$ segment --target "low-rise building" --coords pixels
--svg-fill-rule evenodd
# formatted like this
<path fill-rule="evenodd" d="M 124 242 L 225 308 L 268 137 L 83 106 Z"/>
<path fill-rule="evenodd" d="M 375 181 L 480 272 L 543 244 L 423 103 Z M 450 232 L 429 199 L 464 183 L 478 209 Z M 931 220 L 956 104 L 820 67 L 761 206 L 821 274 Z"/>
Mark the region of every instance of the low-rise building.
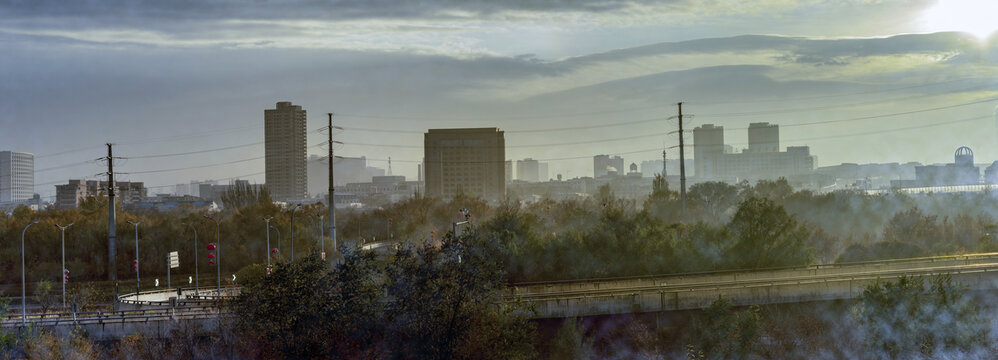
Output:
<path fill-rule="evenodd" d="M 70 209 L 78 207 L 81 199 L 91 196 L 107 196 L 108 182 L 104 181 L 88 180 L 69 180 L 67 184 L 61 185 L 56 185 L 56 207 L 60 209 Z M 145 200 L 147 196 L 147 190 L 144 186 L 144 182 L 115 182 L 116 198 L 125 204 L 141 202 Z"/>

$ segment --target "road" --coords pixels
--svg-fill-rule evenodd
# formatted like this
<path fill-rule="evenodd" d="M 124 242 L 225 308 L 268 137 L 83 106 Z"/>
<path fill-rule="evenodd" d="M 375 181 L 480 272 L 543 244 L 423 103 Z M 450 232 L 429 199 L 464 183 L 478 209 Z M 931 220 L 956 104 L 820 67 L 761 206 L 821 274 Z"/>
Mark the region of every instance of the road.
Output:
<path fill-rule="evenodd" d="M 901 276 L 931 276 L 949 275 L 959 282 L 980 290 L 998 289 L 998 253 L 988 253 L 841 264 L 817 265 L 769 269 L 724 271 L 605 279 L 596 279 L 514 284 L 508 300 L 530 304 L 536 311 L 534 318 L 570 317 L 645 312 L 658 312 L 704 308 L 721 295 L 736 305 L 783 303 L 852 298 L 859 295 L 866 285 L 879 281 L 895 279 Z M 162 290 L 123 295 L 120 299 L 120 307 L 130 309 L 114 312 L 68 313 L 30 316 L 29 321 L 39 325 L 100 324 L 207 318 L 216 317 L 222 312 L 214 306 L 217 295 L 213 289 L 200 289 L 200 296 L 195 295 L 193 289 L 183 289 L 177 302 L 171 305 L 170 298 L 178 296 L 176 290 Z M 0 325 L 15 328 L 21 324 L 20 314 L 10 314 Z M 221 298 L 230 298 L 238 294 L 238 288 L 225 288 Z"/>

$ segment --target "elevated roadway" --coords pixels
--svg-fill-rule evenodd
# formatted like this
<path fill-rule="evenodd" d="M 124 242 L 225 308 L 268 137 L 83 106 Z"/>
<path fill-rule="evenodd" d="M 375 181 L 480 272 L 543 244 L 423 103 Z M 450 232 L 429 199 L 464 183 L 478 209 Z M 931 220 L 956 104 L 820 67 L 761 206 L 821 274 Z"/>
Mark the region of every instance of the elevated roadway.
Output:
<path fill-rule="evenodd" d="M 903 276 L 919 276 L 930 277 L 949 275 L 956 281 L 978 290 L 998 289 L 998 253 L 989 253 L 839 264 L 817 265 L 768 269 L 725 271 L 669 275 L 515 284 L 510 300 L 530 304 L 536 312 L 534 318 L 555 318 L 645 312 L 658 312 L 704 308 L 720 297 L 724 297 L 736 305 L 770 304 L 854 298 L 860 294 L 867 285 L 880 281 L 893 280 Z"/>
<path fill-rule="evenodd" d="M 509 289 L 508 301 L 526 303 L 535 310 L 534 318 L 557 318 L 647 312 L 662 312 L 703 308 L 723 296 L 736 305 L 787 303 L 854 298 L 859 295 L 867 285 L 904 276 L 934 277 L 948 274 L 955 281 L 977 290 L 998 290 L 998 253 L 977 254 L 779 268 L 579 280 L 516 284 Z M 219 303 L 238 294 L 238 288 L 223 288 L 221 295 L 211 288 L 200 290 L 197 294 L 191 289 L 153 291 L 124 295 L 119 298 L 119 311 L 62 313 L 58 314 L 30 314 L 26 322 L 62 331 L 79 325 L 99 338 L 112 338 L 137 332 L 152 336 L 165 334 L 185 321 L 198 322 L 201 329 L 217 328 L 219 317 L 227 312 Z M 22 323 L 20 313 L 14 309 L 11 314 L 0 320 L 1 327 L 20 327 Z"/>

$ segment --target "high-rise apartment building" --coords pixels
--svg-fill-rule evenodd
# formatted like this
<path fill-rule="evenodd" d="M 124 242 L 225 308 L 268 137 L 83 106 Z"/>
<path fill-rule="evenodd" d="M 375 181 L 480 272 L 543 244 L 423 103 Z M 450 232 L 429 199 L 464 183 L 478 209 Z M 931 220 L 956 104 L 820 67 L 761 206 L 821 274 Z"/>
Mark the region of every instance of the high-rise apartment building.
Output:
<path fill-rule="evenodd" d="M 734 181 L 768 179 L 773 179 L 810 173 L 814 168 L 816 160 L 810 153 L 808 146 L 791 146 L 784 152 L 778 151 L 779 141 L 778 126 L 765 123 L 753 123 L 749 128 L 750 147 L 739 153 L 730 153 L 725 149 L 722 127 L 706 124 L 694 129 L 694 164 L 696 177 L 703 180 Z"/>
<path fill-rule="evenodd" d="M 307 174 L 306 111 L 300 105 L 294 105 L 290 102 L 278 102 L 275 109 L 265 109 L 265 182 L 273 200 L 278 201 L 291 201 L 307 198 Z"/>
<path fill-rule="evenodd" d="M 505 197 L 505 149 L 504 132 L 496 128 L 466 128 L 464 129 L 430 129 L 424 136 L 425 191 L 428 196 L 451 198 L 460 192 L 472 196 L 477 196 L 490 201 L 499 201 Z"/>
<path fill-rule="evenodd" d="M 34 155 L 29 153 L 10 151 L 0 151 L 0 203 L 7 203 L 22 202 L 31 200 L 34 194 Z"/>
<path fill-rule="evenodd" d="M 516 175 L 517 180 L 529 182 L 535 182 L 539 181 L 539 168 L 540 163 L 536 160 L 529 158 L 516 161 Z"/>
<path fill-rule="evenodd" d="M 601 178 L 610 174 L 611 172 L 617 175 L 623 175 L 626 171 L 623 158 L 618 156 L 600 155 L 596 155 L 594 158 L 594 178 Z"/>
<path fill-rule="evenodd" d="M 747 152 L 758 153 L 772 153 L 780 151 L 779 138 L 779 129 L 777 124 L 772 124 L 765 122 L 759 123 L 750 123 L 748 130 L 748 140 L 749 144 Z"/>
<path fill-rule="evenodd" d="M 511 183 L 513 179 L 513 164 L 512 160 L 506 160 L 505 163 L 505 182 L 507 183 Z"/>
<path fill-rule="evenodd" d="M 723 127 L 710 124 L 706 124 L 694 129 L 694 173 L 697 178 L 706 179 L 710 179 L 717 178 L 720 165 L 721 159 L 725 152 L 724 145 L 724 140 Z"/>
<path fill-rule="evenodd" d="M 372 181 L 372 178 L 378 176 L 384 176 L 386 173 L 385 169 L 370 166 L 365 156 L 359 157 L 337 157 L 334 162 L 335 186 L 339 187 L 351 183 L 366 183 Z M 308 193 L 310 197 L 315 197 L 321 194 L 327 194 L 322 197 L 328 199 L 328 185 L 329 173 L 327 157 L 312 154 L 308 158 L 307 163 L 308 185 Z"/>

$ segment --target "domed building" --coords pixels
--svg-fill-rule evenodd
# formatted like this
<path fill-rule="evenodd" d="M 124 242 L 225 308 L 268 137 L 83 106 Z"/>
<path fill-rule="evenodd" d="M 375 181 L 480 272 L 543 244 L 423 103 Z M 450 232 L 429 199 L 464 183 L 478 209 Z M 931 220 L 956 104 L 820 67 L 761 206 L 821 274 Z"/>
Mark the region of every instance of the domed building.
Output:
<path fill-rule="evenodd" d="M 939 186 L 962 185 L 975 185 L 980 184 L 980 171 L 974 164 L 974 157 L 973 152 L 969 147 L 961 146 L 954 152 L 954 164 L 919 166 L 915 167 L 915 180 L 913 186 L 918 187 Z"/>

